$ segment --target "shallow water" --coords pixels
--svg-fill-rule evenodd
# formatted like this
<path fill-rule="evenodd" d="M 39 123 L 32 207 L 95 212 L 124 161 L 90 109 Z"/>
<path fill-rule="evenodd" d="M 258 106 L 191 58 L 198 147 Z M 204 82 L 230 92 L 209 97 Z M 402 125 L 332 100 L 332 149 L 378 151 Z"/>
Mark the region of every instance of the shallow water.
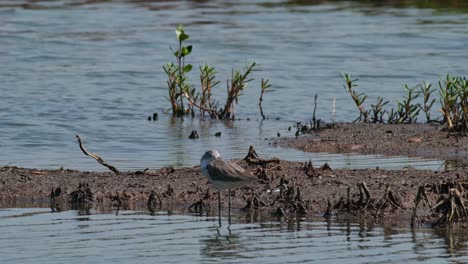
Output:
<path fill-rule="evenodd" d="M 403 83 L 414 85 L 423 80 L 436 82 L 439 74 L 452 73 L 466 76 L 468 33 L 467 5 L 462 1 L 453 1 L 447 6 L 436 1 L 406 1 L 375 5 L 363 1 L 76 1 L 0 1 L 0 150 L 0 166 L 9 164 L 28 167 L 106 170 L 79 151 L 74 135 L 80 134 L 89 150 L 99 154 L 122 170 L 131 169 L 156 168 L 167 165 L 188 166 L 197 164 L 202 152 L 215 146 L 226 158 L 241 158 L 252 144 L 261 154 L 287 159 L 314 160 L 315 164 L 328 162 L 337 167 L 379 167 L 400 168 L 404 166 L 438 169 L 445 165 L 441 161 L 399 158 L 395 159 L 344 155 L 310 154 L 271 148 L 264 139 L 278 136 L 294 136 L 286 129 L 299 121 L 309 122 L 313 108 L 313 94 L 319 93 L 317 117 L 331 122 L 332 102 L 336 99 L 335 121 L 351 121 L 358 113 L 342 86 L 340 72 L 348 72 L 360 78 L 361 90 L 369 95 L 369 102 L 374 102 L 378 94 L 392 101 L 403 96 Z M 170 106 L 164 98 L 167 93 L 162 65 L 172 60 L 169 46 L 176 46 L 174 29 L 177 24 L 184 24 L 194 49 L 189 62 L 195 65 L 207 63 L 217 66 L 219 81 L 228 78 L 232 68 L 239 68 L 254 60 L 260 65 L 261 70 L 240 99 L 236 115 L 244 120 L 230 123 L 187 118 L 183 122 L 171 119 L 161 112 Z M 271 80 L 273 91 L 265 95 L 264 110 L 271 118 L 261 123 L 258 109 L 259 81 L 262 76 Z M 223 101 L 225 89 L 223 80 L 214 94 Z M 188 136 L 193 129 L 199 130 L 200 140 L 189 140 Z M 146 117 L 154 112 L 160 113 L 158 122 L 148 122 Z M 212 136 L 219 131 L 223 132 L 221 139 Z M 198 78 L 193 74 L 192 80 L 195 84 Z"/>
<path fill-rule="evenodd" d="M 15 209 L 0 209 L 0 258 L 2 263 L 163 263 L 170 261 L 176 263 L 382 263 L 462 263 L 468 261 L 466 234 L 443 230 L 423 229 L 413 230 L 401 227 L 383 226 L 367 222 L 350 222 L 335 219 L 327 223 L 320 219 L 307 219 L 276 221 L 267 220 L 246 215 L 229 227 L 225 226 L 218 227 L 217 217 L 173 214 L 162 211 L 152 215 L 144 211 L 120 211 L 118 215 L 111 211 L 64 211 L 52 213 L 46 208 L 17 208 Z"/>

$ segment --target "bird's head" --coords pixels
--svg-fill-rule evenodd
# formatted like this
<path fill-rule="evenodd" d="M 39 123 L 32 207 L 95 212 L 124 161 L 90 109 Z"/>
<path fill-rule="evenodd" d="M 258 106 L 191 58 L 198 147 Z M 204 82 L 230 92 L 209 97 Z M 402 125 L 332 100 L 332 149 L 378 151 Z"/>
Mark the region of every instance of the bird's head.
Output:
<path fill-rule="evenodd" d="M 217 150 L 213 149 L 210 150 L 205 152 L 204 156 L 203 154 L 201 161 L 206 160 L 212 161 L 210 160 L 218 159 L 220 156 L 219 152 Z"/>
<path fill-rule="evenodd" d="M 200 166 L 201 164 L 202 173 L 207 175 L 206 168 L 211 161 L 214 160 L 218 159 L 220 156 L 220 155 L 216 150 L 212 149 L 213 150 L 206 151 L 204 155 L 202 156 Z"/>

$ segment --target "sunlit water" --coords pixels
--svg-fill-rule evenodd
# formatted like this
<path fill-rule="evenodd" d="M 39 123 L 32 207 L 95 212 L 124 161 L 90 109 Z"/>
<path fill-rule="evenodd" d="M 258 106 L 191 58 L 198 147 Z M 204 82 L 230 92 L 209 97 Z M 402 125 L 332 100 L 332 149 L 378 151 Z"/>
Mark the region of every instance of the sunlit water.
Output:
<path fill-rule="evenodd" d="M 81 211 L 66 211 L 51 213 L 50 209 L 42 208 L 18 209 L 0 209 L 0 263 L 165 263 L 169 262 L 174 263 L 416 263 L 465 263 L 468 259 L 465 234 L 443 230 L 423 229 L 412 230 L 408 228 L 383 226 L 364 222 L 354 222 L 333 220 L 328 223 L 319 218 L 278 221 L 255 219 L 246 214 L 244 218 L 236 220 L 229 228 L 225 224 L 227 219 L 223 219 L 223 225 L 218 228 L 217 217 L 174 214 L 168 214 L 165 210 L 152 215 L 144 211 L 120 211 L 117 216 L 115 212 Z"/>
<path fill-rule="evenodd" d="M 403 83 L 414 85 L 423 80 L 436 82 L 439 74 L 449 73 L 467 76 L 468 17 L 465 4 L 457 0 L 449 9 L 429 1 L 404 1 L 407 6 L 372 5 L 355 1 L 312 1 L 305 5 L 276 1 L 98 1 L 2 1 L 0 6 L 0 166 L 9 164 L 26 167 L 101 170 L 106 169 L 81 153 L 74 138 L 74 134 L 80 134 L 89 150 L 97 153 L 122 170 L 131 169 L 156 168 L 167 165 L 188 166 L 197 164 L 202 153 L 209 148 L 217 148 L 227 158 L 242 158 L 250 145 L 255 145 L 260 154 L 294 160 L 314 160 L 316 164 L 327 162 L 336 167 L 379 167 L 399 168 L 405 166 L 438 169 L 444 165 L 441 161 L 399 158 L 387 159 L 377 156 L 306 154 L 297 151 L 271 148 L 265 138 L 294 135 L 286 129 L 297 121 L 308 122 L 312 114 L 314 93 L 319 95 L 317 117 L 330 122 L 332 117 L 332 101 L 336 99 L 335 121 L 350 121 L 359 114 L 343 87 L 340 72 L 347 72 L 360 78 L 360 89 L 369 95 L 369 102 L 374 102 L 378 95 L 393 101 L 403 97 Z M 183 121 L 172 120 L 162 112 L 170 106 L 164 98 L 167 93 L 162 65 L 172 60 L 170 46 L 176 46 L 174 27 L 184 23 L 194 49 L 187 62 L 196 65 L 208 63 L 216 66 L 221 83 L 215 90 L 216 99 L 225 100 L 225 81 L 233 68 L 240 68 L 255 59 L 262 71 L 254 73 L 255 80 L 240 98 L 236 116 L 244 120 L 229 123 L 187 118 Z M 265 95 L 264 108 L 270 119 L 260 123 L 258 106 L 259 80 L 263 77 L 270 79 L 273 90 Z M 154 112 L 160 113 L 158 122 L 148 122 L 146 117 Z M 201 136 L 196 141 L 187 138 L 194 128 Z M 196 84 L 198 79 L 195 70 L 191 80 Z M 221 138 L 213 137 L 218 131 L 222 132 Z"/>

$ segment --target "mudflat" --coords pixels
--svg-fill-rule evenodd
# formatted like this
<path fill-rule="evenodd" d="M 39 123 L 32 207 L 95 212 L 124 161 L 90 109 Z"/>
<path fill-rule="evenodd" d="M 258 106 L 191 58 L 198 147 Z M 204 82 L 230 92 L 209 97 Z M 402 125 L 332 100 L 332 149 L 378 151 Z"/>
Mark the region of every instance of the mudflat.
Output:
<path fill-rule="evenodd" d="M 232 190 L 233 212 L 246 211 L 262 212 L 272 217 L 319 215 L 326 217 L 337 215 L 363 216 L 382 220 L 391 219 L 400 223 L 441 225 L 450 224 L 465 225 L 468 212 L 468 171 L 456 170 L 437 171 L 408 169 L 396 170 L 382 170 L 378 168 L 368 169 L 333 169 L 326 164 L 315 164 L 311 161 L 306 163 L 273 159 L 268 160 L 253 156 L 253 159 L 232 161 L 247 169 L 256 180 L 247 186 Z M 47 201 L 53 206 L 57 204 L 76 204 L 116 206 L 131 202 L 138 202 L 151 208 L 164 206 L 181 211 L 190 211 L 200 213 L 217 210 L 217 191 L 201 172 L 200 166 L 185 168 L 164 167 L 158 170 L 113 173 L 66 170 L 40 170 L 7 166 L 0 168 L 0 202 L 5 204 L 20 200 Z M 296 138 L 278 139 L 272 140 L 273 144 L 301 149 L 306 151 L 351 152 L 445 158 L 461 158 L 467 151 L 468 138 L 455 134 L 450 134 L 437 125 L 389 125 L 361 124 L 340 124 L 332 128 Z M 227 207 L 227 190 L 221 194 L 223 206 Z"/>
<path fill-rule="evenodd" d="M 332 128 L 311 132 L 296 138 L 285 138 L 275 139 L 272 144 L 284 147 L 290 147 L 310 152 L 348 153 L 379 154 L 395 156 L 409 156 L 431 158 L 435 158 L 443 160 L 458 160 L 468 162 L 468 137 L 458 133 L 450 133 L 445 130 L 445 126 L 436 123 L 432 124 L 395 124 L 351 123 L 335 124 Z"/>

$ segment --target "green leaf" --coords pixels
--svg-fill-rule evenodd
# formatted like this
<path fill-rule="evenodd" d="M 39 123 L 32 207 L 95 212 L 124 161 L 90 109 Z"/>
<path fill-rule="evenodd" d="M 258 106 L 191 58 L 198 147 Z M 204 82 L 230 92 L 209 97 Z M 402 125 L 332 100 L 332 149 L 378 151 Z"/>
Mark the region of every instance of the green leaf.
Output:
<path fill-rule="evenodd" d="M 189 35 L 188 35 L 183 32 L 182 33 L 178 38 L 179 41 L 182 42 L 188 39 L 189 37 Z"/>
<path fill-rule="evenodd" d="M 176 33 L 177 39 L 181 42 L 182 42 L 189 38 L 190 37 L 186 34 L 185 34 L 183 25 L 178 25 L 176 28 Z"/>
<path fill-rule="evenodd" d="M 191 71 L 192 70 L 192 66 L 193 65 L 189 64 L 185 66 L 183 70 L 186 74 L 187 73 Z"/>
<path fill-rule="evenodd" d="M 180 42 L 184 42 L 183 41 L 189 38 L 189 35 L 185 34 L 184 27 L 185 26 L 179 25 L 176 28 L 176 34 L 177 38 Z"/>
<path fill-rule="evenodd" d="M 182 56 L 185 56 L 191 53 L 192 49 L 192 46 L 190 45 L 186 47 L 182 47 Z"/>
<path fill-rule="evenodd" d="M 184 29 L 183 24 L 182 26 L 181 24 L 177 26 L 176 29 L 176 36 L 178 40 L 180 39 L 180 35 L 184 33 Z"/>

